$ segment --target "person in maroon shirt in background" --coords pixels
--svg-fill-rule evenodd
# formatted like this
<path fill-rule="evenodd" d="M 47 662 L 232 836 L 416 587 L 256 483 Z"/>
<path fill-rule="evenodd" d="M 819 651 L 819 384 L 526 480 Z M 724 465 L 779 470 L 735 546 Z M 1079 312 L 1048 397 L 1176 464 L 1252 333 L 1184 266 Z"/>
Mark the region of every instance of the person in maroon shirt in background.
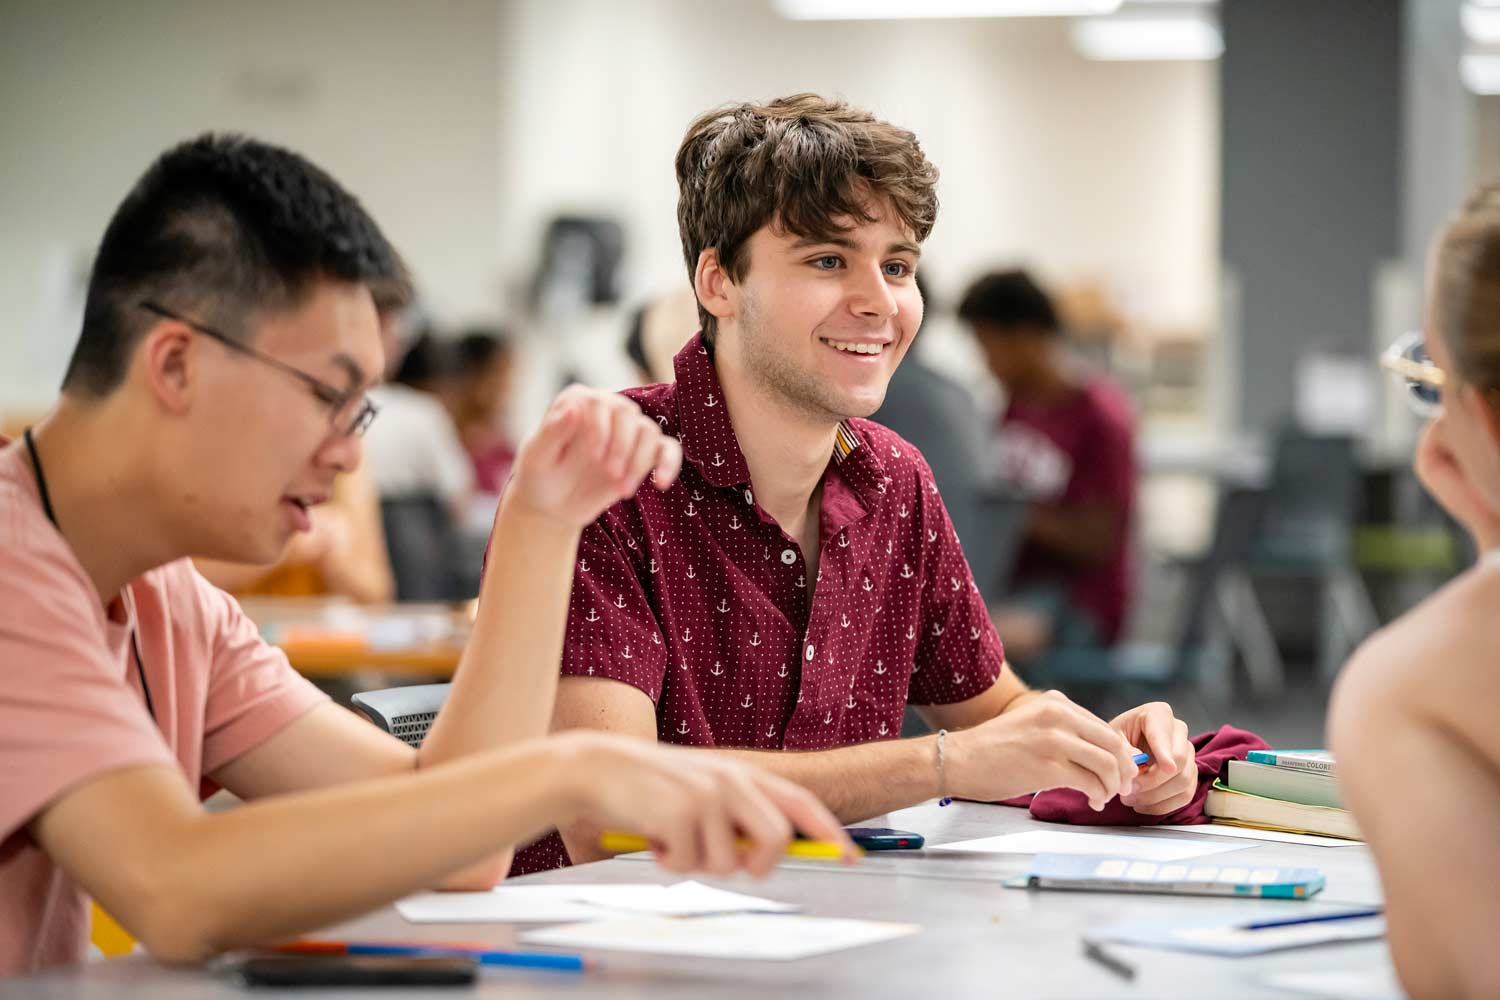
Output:
<path fill-rule="evenodd" d="M 936 221 L 936 173 L 912 134 L 840 101 L 806 94 L 712 110 L 692 123 L 676 157 L 679 226 L 703 328 L 675 358 L 675 382 L 625 393 L 682 445 L 686 461 L 677 484 L 618 502 L 585 531 L 579 550 L 554 727 L 604 729 L 746 760 L 809 788 L 847 823 L 944 795 L 991 801 L 1055 786 L 1083 790 L 1096 810 L 1121 793 L 1144 813 L 1164 814 L 1191 800 L 1197 779 L 1186 728 L 1163 702 L 1138 707 L 1107 723 L 1055 692 L 1029 691 L 1010 669 L 926 463 L 907 441 L 869 420 L 921 322 L 923 306 L 914 278 L 921 247 Z M 579 823 L 520 852 L 514 873 L 603 858 L 597 830 Z M 908 701 L 940 732 L 913 740 L 897 738 Z M 1131 759 L 1136 746 L 1152 753 L 1152 765 L 1140 774 Z"/>
<path fill-rule="evenodd" d="M 970 287 L 960 304 L 959 316 L 972 327 L 990 368 L 1010 397 L 991 444 L 998 481 L 1032 500 L 1020 552 L 1011 578 L 1011 598 L 993 613 L 1019 672 L 1045 678 L 1049 650 L 1112 646 L 1120 636 L 1131 597 L 1130 528 L 1137 487 L 1133 418 L 1125 392 L 1107 376 L 1086 366 L 1065 344 L 1052 300 L 1023 270 L 987 274 Z"/>

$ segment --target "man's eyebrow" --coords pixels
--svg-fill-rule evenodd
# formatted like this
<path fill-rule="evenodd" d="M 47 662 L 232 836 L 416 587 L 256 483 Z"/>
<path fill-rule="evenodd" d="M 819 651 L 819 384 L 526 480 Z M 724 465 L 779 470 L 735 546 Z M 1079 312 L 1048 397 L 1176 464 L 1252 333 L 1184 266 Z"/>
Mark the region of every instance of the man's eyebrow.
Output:
<path fill-rule="evenodd" d="M 906 253 L 919 258 L 921 254 L 921 249 L 919 245 L 911 242 L 902 241 L 890 245 L 887 252 L 889 254 L 893 254 Z"/>
<path fill-rule="evenodd" d="M 799 238 L 792 246 L 793 251 L 817 246 L 830 245 L 837 246 L 847 249 L 856 251 L 860 249 L 860 244 L 847 236 L 825 236 L 810 235 Z"/>

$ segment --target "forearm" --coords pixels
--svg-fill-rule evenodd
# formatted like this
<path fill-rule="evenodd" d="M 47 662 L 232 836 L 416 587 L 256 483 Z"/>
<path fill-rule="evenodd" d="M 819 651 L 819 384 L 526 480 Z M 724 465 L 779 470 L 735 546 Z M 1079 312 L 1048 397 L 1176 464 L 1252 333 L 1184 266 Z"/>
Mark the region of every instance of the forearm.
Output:
<path fill-rule="evenodd" d="M 564 786 L 564 765 L 556 748 L 537 742 L 411 774 L 263 800 L 223 813 L 196 817 L 172 839 L 170 864 L 161 863 L 150 896 L 157 903 L 156 946 L 168 960 L 197 960 L 212 952 L 290 936 L 343 920 L 439 881 L 444 875 L 537 835 L 573 807 Z"/>
<path fill-rule="evenodd" d="M 921 803 L 940 794 L 936 736 L 909 739 L 881 741 L 821 751 L 800 752 L 721 749 L 706 751 L 738 759 L 803 786 L 817 796 L 843 822 L 852 823 Z"/>
<path fill-rule="evenodd" d="M 530 512 L 506 500 L 498 512 L 476 621 L 458 668 L 451 693 L 420 750 L 419 767 L 547 733 L 553 712 L 579 531 Z"/>
<path fill-rule="evenodd" d="M 362 604 L 380 604 L 393 600 L 395 591 L 393 575 L 385 552 L 373 550 L 362 542 L 354 546 L 339 559 L 329 561 L 322 569 L 324 580 L 329 592 L 347 597 Z"/>
<path fill-rule="evenodd" d="M 1058 556 L 1083 566 L 1093 566 L 1105 562 L 1113 549 L 1115 540 L 1112 530 L 1100 522 L 1100 514 L 1093 512 L 1033 508 L 1028 524 L 1027 540 Z"/>

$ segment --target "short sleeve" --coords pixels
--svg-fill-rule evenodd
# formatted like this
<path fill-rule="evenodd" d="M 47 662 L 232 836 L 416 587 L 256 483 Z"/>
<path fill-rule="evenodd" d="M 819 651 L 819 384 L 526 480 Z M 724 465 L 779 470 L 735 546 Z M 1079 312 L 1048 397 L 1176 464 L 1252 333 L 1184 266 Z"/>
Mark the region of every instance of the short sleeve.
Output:
<path fill-rule="evenodd" d="M 908 701 L 917 705 L 948 704 L 966 700 L 987 691 L 999 677 L 1005 654 L 929 469 L 921 462 L 917 470 L 924 547 L 919 632 Z"/>
<path fill-rule="evenodd" d="M 620 531 L 607 514 L 584 530 L 579 547 L 562 661 L 562 674 L 578 676 L 600 676 L 624 682 L 641 690 L 656 702 L 661 695 L 667 657 L 662 633 L 638 574 L 628 553 L 629 542 L 620 542 Z"/>
<path fill-rule="evenodd" d="M 210 774 L 262 743 L 314 707 L 329 699 L 290 666 L 283 651 L 264 642 L 255 626 L 233 598 L 209 583 L 185 563 L 181 571 L 189 577 L 184 583 L 203 610 L 212 652 L 205 708 L 202 773 Z"/>
<path fill-rule="evenodd" d="M 45 807 L 86 780 L 114 769 L 141 764 L 165 764 L 177 769 L 177 761 L 158 732 L 138 692 L 126 683 L 123 656 L 109 645 L 94 589 L 64 551 L 62 540 L 18 538 L 16 511 L 0 511 L 0 552 L 0 660 L 4 676 L 0 696 L 0 843 L 22 829 Z M 13 502 L 0 486 L 0 509 Z"/>

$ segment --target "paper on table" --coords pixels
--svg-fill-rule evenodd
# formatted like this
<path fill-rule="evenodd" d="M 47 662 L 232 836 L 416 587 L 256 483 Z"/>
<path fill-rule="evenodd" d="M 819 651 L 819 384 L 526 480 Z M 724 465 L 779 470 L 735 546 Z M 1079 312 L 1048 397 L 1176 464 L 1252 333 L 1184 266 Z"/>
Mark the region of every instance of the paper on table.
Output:
<path fill-rule="evenodd" d="M 499 888 L 489 892 L 432 892 L 415 895 L 398 901 L 395 908 L 405 920 L 415 923 L 565 923 L 606 918 L 613 914 L 573 900 L 556 890 L 589 887 L 534 886 L 528 887 Z"/>
<path fill-rule="evenodd" d="M 1312 996 L 1335 998 L 1339 1000 L 1404 1000 L 1405 995 L 1391 967 L 1386 964 L 1374 969 L 1307 971 L 1276 974 L 1265 978 L 1264 983 L 1273 989 L 1286 990 Z"/>
<path fill-rule="evenodd" d="M 1050 853 L 1128 858 L 1140 860 L 1165 861 L 1177 860 L 1246 849 L 1244 845 L 1217 844 L 1171 837 L 1123 836 L 1094 833 L 1032 830 L 1024 832 L 939 845 L 928 850 L 1016 854 L 1033 854 Z"/>
<path fill-rule="evenodd" d="M 1223 837 L 1327 847 L 1340 847 L 1363 846 L 1365 842 L 1307 834 L 1233 826 L 1217 823 L 1195 825 L 1152 826 L 1152 829 Z"/>
<path fill-rule="evenodd" d="M 468 922 L 559 923 L 603 919 L 625 912 L 677 917 L 746 912 L 788 913 L 801 909 L 797 904 L 783 903 L 713 888 L 693 880 L 666 886 L 654 884 L 596 884 L 499 887 L 491 892 L 469 893 L 426 893 L 397 902 L 398 912 L 410 922 Z"/>
<path fill-rule="evenodd" d="M 794 913 L 801 909 L 799 904 L 779 902 L 714 888 L 695 881 L 685 881 L 669 886 L 630 884 L 582 886 L 583 891 L 569 897 L 601 909 L 664 916 L 683 917 L 738 913 Z"/>
<path fill-rule="evenodd" d="M 520 935 L 523 943 L 582 949 L 590 948 L 708 958 L 788 961 L 893 939 L 921 931 L 917 925 L 784 915 L 739 915 L 675 919 L 655 917 L 638 917 L 530 931 Z"/>

